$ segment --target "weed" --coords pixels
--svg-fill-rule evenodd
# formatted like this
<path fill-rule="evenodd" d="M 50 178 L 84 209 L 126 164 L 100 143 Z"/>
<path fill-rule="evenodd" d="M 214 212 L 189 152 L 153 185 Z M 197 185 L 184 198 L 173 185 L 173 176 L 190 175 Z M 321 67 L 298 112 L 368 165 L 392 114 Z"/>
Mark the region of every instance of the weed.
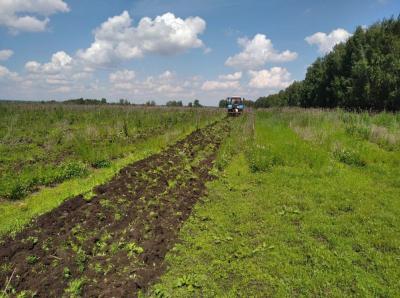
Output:
<path fill-rule="evenodd" d="M 135 242 L 129 242 L 131 243 L 127 243 L 124 248 L 128 253 L 128 256 L 133 257 L 131 256 L 136 256 L 144 252 L 144 249 L 136 244 Z"/>
<path fill-rule="evenodd" d="M 36 297 L 36 293 L 32 291 L 22 291 L 17 294 L 16 295 L 17 298 L 31 298 Z"/>
<path fill-rule="evenodd" d="M 115 213 L 114 216 L 115 221 L 117 221 L 121 220 L 122 216 L 120 213 Z"/>
<path fill-rule="evenodd" d="M 8 263 L 4 263 L 0 265 L 0 272 L 3 273 L 7 273 L 12 270 L 12 264 Z"/>
<path fill-rule="evenodd" d="M 84 250 L 80 248 L 79 248 L 76 254 L 75 262 L 78 267 L 79 272 L 83 272 L 85 269 L 86 264 L 87 260 L 87 256 Z"/>
<path fill-rule="evenodd" d="M 101 159 L 99 160 L 97 160 L 91 163 L 92 167 L 97 168 L 107 168 L 111 166 L 111 162 L 109 160 Z"/>
<path fill-rule="evenodd" d="M 63 272 L 63 276 L 65 279 L 69 279 L 71 276 L 71 272 L 69 268 L 68 267 L 64 267 Z"/>
<path fill-rule="evenodd" d="M 14 185 L 13 185 L 8 196 L 9 199 L 12 200 L 18 200 L 24 197 L 28 192 L 27 187 L 24 185 L 18 182 Z"/>
<path fill-rule="evenodd" d="M 333 156 L 339 161 L 348 165 L 353 166 L 362 167 L 366 166 L 366 162 L 362 159 L 359 153 L 354 150 L 349 149 L 345 148 L 336 147 L 333 152 Z"/>
<path fill-rule="evenodd" d="M 97 273 L 102 273 L 103 271 L 103 269 L 100 263 L 95 263 L 94 267 L 94 271 Z"/>
<path fill-rule="evenodd" d="M 80 279 L 75 279 L 69 282 L 68 286 L 65 290 L 65 293 L 70 295 L 69 296 L 72 298 L 76 298 L 81 296 L 82 295 L 84 286 L 86 283 L 87 282 L 85 278 L 78 278 Z"/>
<path fill-rule="evenodd" d="M 38 257 L 34 255 L 29 255 L 31 256 L 28 256 L 27 255 L 26 260 L 29 265 L 32 265 L 38 262 L 39 258 Z"/>
<path fill-rule="evenodd" d="M 163 287 L 159 285 L 155 286 L 155 287 L 153 291 L 154 296 L 158 298 L 167 298 L 171 297 L 168 293 L 166 289 Z"/>
<path fill-rule="evenodd" d="M 107 199 L 101 199 L 100 201 L 100 205 L 104 208 L 109 208 L 113 207 L 113 205 L 111 201 Z"/>
<path fill-rule="evenodd" d="M 175 283 L 175 287 L 178 288 L 187 288 L 188 291 L 192 292 L 196 289 L 201 288 L 201 287 L 197 280 L 195 275 L 185 275 L 183 276 L 178 278 Z"/>
<path fill-rule="evenodd" d="M 48 238 L 44 240 L 42 244 L 42 249 L 47 252 L 48 251 L 49 251 L 52 245 L 52 242 L 51 238 Z"/>

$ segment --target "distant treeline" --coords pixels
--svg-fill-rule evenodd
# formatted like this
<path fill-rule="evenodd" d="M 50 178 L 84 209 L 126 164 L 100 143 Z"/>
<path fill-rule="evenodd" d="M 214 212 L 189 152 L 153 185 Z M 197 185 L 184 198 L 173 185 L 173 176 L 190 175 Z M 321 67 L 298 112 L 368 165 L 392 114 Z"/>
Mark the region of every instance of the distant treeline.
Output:
<path fill-rule="evenodd" d="M 59 103 L 79 105 L 103 105 L 107 104 L 114 105 L 123 105 L 146 106 L 156 106 L 157 104 L 154 100 L 148 101 L 143 104 L 139 104 L 131 103 L 129 100 L 125 99 L 121 99 L 117 102 L 107 102 L 107 98 L 102 98 L 101 100 L 97 99 L 89 99 L 80 98 L 76 99 L 69 99 L 61 102 L 53 101 L 55 100 L 47 101 L 41 101 L 41 103 Z M 184 106 L 182 102 L 183 101 L 178 101 L 174 100 L 172 101 L 168 101 L 165 106 L 172 107 L 182 107 Z M 189 102 L 187 106 L 190 107 L 202 107 L 202 106 L 199 101 L 200 100 L 195 99 L 193 102 Z"/>
<path fill-rule="evenodd" d="M 107 104 L 107 100 L 104 98 L 100 99 L 102 100 L 94 99 L 86 99 L 81 98 L 77 99 L 71 99 L 63 101 L 63 103 L 70 104 L 75 104 L 90 105 Z"/>
<path fill-rule="evenodd" d="M 304 81 L 295 82 L 287 88 L 277 94 L 259 98 L 256 102 L 256 107 L 287 106 L 316 107 L 330 108 L 339 107 L 354 110 L 383 110 L 396 111 L 400 110 L 400 16 L 378 22 L 368 28 L 358 27 L 352 37 L 345 43 L 339 44 L 328 54 L 322 58 L 318 58 L 308 69 Z"/>
<path fill-rule="evenodd" d="M 173 107 L 183 107 L 183 105 L 182 101 L 178 101 L 172 100 L 174 101 L 168 101 L 166 104 L 166 106 Z M 202 106 L 199 101 L 200 100 L 195 99 L 193 103 L 191 102 L 189 102 L 187 106 L 190 107 L 202 107 Z"/>

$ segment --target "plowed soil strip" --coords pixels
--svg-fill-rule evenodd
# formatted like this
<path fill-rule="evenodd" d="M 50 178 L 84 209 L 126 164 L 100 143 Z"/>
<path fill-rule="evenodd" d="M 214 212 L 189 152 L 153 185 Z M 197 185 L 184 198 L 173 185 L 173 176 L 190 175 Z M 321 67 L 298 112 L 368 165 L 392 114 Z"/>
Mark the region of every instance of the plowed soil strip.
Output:
<path fill-rule="evenodd" d="M 189 215 L 194 204 L 204 194 L 206 182 L 212 178 L 209 174 L 219 145 L 228 132 L 230 119 L 196 131 L 183 140 L 168 148 L 161 153 L 135 163 L 121 170 L 118 175 L 106 184 L 96 188 L 94 197 L 89 201 L 80 196 L 70 199 L 54 210 L 38 218 L 28 227 L 13 238 L 3 239 L 0 248 L 0 287 L 12 295 L 25 291 L 38 297 L 55 297 L 79 295 L 87 297 L 135 297 L 140 289 L 145 289 L 159 277 L 164 269 L 163 259 L 166 253 L 176 242 L 179 228 Z"/>

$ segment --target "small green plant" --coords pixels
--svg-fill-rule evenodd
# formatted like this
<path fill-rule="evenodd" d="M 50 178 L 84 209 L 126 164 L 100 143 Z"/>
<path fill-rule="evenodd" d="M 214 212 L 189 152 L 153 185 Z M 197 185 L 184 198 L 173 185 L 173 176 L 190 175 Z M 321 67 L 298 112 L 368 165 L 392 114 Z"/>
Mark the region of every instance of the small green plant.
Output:
<path fill-rule="evenodd" d="M 26 260 L 29 265 L 33 265 L 33 264 L 37 263 L 38 259 L 38 257 L 34 255 L 29 255 L 31 256 L 27 256 L 26 259 Z"/>
<path fill-rule="evenodd" d="M 128 253 L 129 256 L 135 256 L 144 252 L 144 249 L 136 244 L 135 242 L 130 242 L 125 245 L 125 249 Z"/>
<path fill-rule="evenodd" d="M 32 236 L 30 236 L 26 239 L 33 244 L 37 244 L 38 242 L 38 237 Z"/>
<path fill-rule="evenodd" d="M 61 172 L 60 179 L 65 180 L 65 179 L 69 179 L 75 177 L 79 177 L 83 176 L 87 174 L 87 168 L 85 164 L 81 162 L 77 161 L 75 161 L 63 165 L 61 168 Z"/>
<path fill-rule="evenodd" d="M 81 273 L 82 272 L 84 271 L 87 259 L 87 256 L 84 250 L 80 248 L 79 248 L 76 254 L 76 258 L 75 261 L 78 267 L 78 269 Z"/>
<path fill-rule="evenodd" d="M 48 250 L 49 252 L 52 242 L 51 238 L 47 238 L 47 239 L 43 241 L 41 248 L 45 251 L 47 252 Z"/>
<path fill-rule="evenodd" d="M 117 221 L 121 220 L 122 216 L 120 213 L 115 213 L 114 216 L 115 221 Z"/>
<path fill-rule="evenodd" d="M 99 159 L 101 160 L 97 160 L 91 163 L 92 167 L 97 168 L 107 168 L 111 166 L 111 162 L 109 160 L 103 159 Z"/>
<path fill-rule="evenodd" d="M 9 199 L 12 200 L 18 200 L 26 196 L 26 195 L 28 191 L 26 186 L 25 186 L 21 183 L 17 183 L 12 187 L 9 195 L 8 196 Z"/>
<path fill-rule="evenodd" d="M 168 293 L 166 289 L 160 285 L 156 285 L 154 288 L 153 293 L 155 297 L 160 298 L 167 298 L 171 297 Z"/>
<path fill-rule="evenodd" d="M 104 208 L 111 208 L 113 206 L 111 201 L 108 199 L 101 199 L 100 201 L 100 205 Z"/>
<path fill-rule="evenodd" d="M 78 278 L 80 279 L 76 279 L 69 282 L 68 286 L 65 290 L 65 292 L 67 295 L 68 293 L 71 298 L 76 298 L 81 296 L 83 292 L 83 288 L 86 282 L 86 279 L 84 278 Z"/>
<path fill-rule="evenodd" d="M 104 271 L 100 263 L 95 263 L 94 267 L 93 268 L 96 273 L 102 273 Z"/>
<path fill-rule="evenodd" d="M 63 276 L 66 280 L 67 279 L 71 277 L 71 272 L 69 268 L 67 267 L 66 266 L 63 270 Z"/>
<path fill-rule="evenodd" d="M 2 273 L 6 273 L 12 270 L 12 265 L 9 263 L 3 263 L 0 267 L 0 272 Z"/>
<path fill-rule="evenodd" d="M 192 292 L 196 289 L 201 288 L 200 284 L 198 283 L 196 278 L 194 275 L 190 274 L 191 275 L 185 275 L 177 279 L 175 285 L 176 288 L 186 288 L 191 292 Z"/>
<path fill-rule="evenodd" d="M 36 297 L 36 293 L 31 291 L 28 291 L 24 290 L 17 294 L 16 295 L 17 298 L 31 298 Z M 2 297 L 1 295 L 0 293 L 0 297 Z"/>

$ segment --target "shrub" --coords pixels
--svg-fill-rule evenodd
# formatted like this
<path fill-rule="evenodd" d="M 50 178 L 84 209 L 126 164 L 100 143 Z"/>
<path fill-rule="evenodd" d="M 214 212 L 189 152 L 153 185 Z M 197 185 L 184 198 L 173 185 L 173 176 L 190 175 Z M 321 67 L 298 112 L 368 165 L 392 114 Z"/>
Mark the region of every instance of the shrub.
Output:
<path fill-rule="evenodd" d="M 353 166 L 361 167 L 366 166 L 366 161 L 363 160 L 359 153 L 353 150 L 344 148 L 336 147 L 334 150 L 333 154 L 335 158 L 339 161 L 348 165 Z"/>
<path fill-rule="evenodd" d="M 27 187 L 21 183 L 19 182 L 16 183 L 16 184 L 12 186 L 11 190 L 8 197 L 11 200 L 18 200 L 26 196 L 27 192 Z"/>
<path fill-rule="evenodd" d="M 103 159 L 99 159 L 101 160 L 97 160 L 91 163 L 92 167 L 97 168 L 105 168 L 110 167 L 111 163 L 109 160 Z"/>
<path fill-rule="evenodd" d="M 69 178 L 79 177 L 83 176 L 87 174 L 87 168 L 85 164 L 79 161 L 74 161 L 68 163 L 61 166 L 61 170 L 59 179 L 62 180 L 71 179 Z"/>

